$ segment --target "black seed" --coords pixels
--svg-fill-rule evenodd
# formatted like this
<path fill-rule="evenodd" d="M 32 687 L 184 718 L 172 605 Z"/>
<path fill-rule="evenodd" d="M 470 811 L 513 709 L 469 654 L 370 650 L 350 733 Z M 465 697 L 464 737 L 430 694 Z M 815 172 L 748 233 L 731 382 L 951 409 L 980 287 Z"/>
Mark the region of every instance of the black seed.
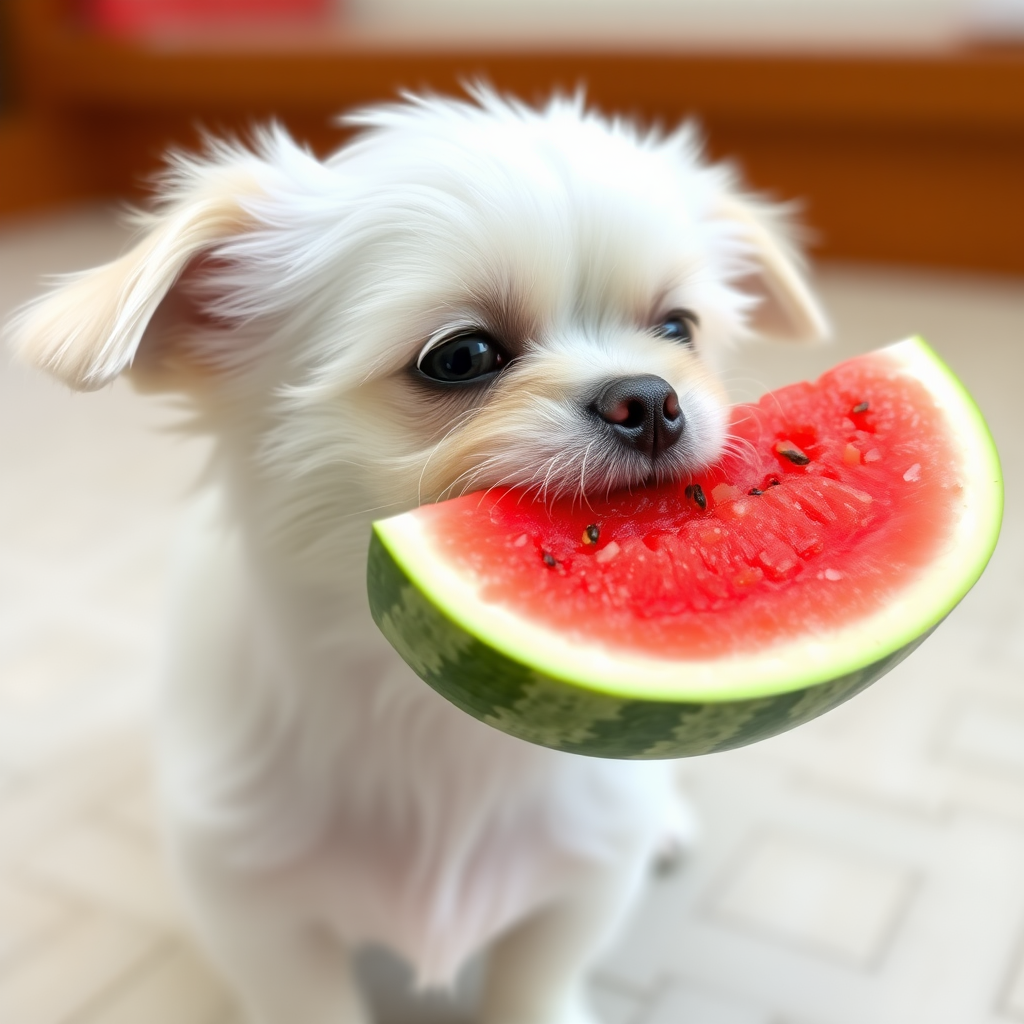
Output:
<path fill-rule="evenodd" d="M 707 506 L 707 501 L 701 486 L 698 484 L 694 484 L 688 487 L 689 495 L 699 507 L 700 509 L 705 510 Z"/>
<path fill-rule="evenodd" d="M 852 414 L 861 414 L 869 410 L 869 402 L 863 401 L 854 406 L 851 410 Z"/>
<path fill-rule="evenodd" d="M 598 524 L 591 524 L 586 527 L 585 534 L 591 544 L 595 544 L 598 542 L 600 535 L 600 530 Z"/>
<path fill-rule="evenodd" d="M 764 493 L 762 490 L 755 487 L 750 490 L 748 494 L 752 496 L 760 496 Z"/>
<path fill-rule="evenodd" d="M 542 559 L 544 564 L 551 568 L 557 567 L 557 560 L 548 552 L 543 552 Z"/>
<path fill-rule="evenodd" d="M 690 484 L 685 487 L 684 493 L 689 500 L 693 498 L 694 489 L 694 485 Z"/>
<path fill-rule="evenodd" d="M 773 476 L 769 481 L 768 486 L 771 487 L 780 485 L 781 481 Z"/>
<path fill-rule="evenodd" d="M 785 458 L 794 464 L 800 466 L 807 465 L 811 461 L 809 457 L 801 451 L 794 449 L 782 449 L 777 452 Z"/>

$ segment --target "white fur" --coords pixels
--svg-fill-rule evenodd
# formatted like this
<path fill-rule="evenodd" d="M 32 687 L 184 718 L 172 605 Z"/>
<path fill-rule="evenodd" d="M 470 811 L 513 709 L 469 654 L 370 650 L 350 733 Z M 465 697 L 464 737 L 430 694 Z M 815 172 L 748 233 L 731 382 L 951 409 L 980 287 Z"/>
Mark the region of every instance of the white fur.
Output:
<path fill-rule="evenodd" d="M 591 1019 L 581 1002 L 579 977 L 625 912 L 650 857 L 679 813 L 669 764 L 591 760 L 524 744 L 464 716 L 415 678 L 375 630 L 365 605 L 364 564 L 370 519 L 466 489 L 515 482 L 541 494 L 590 494 L 688 472 L 714 459 L 724 442 L 722 399 L 707 366 L 724 346 L 767 325 L 797 338 L 825 328 L 772 211 L 738 195 L 728 170 L 702 164 L 692 129 L 664 138 L 587 113 L 578 98 L 535 111 L 478 91 L 475 103 L 413 99 L 351 118 L 363 133 L 324 163 L 273 129 L 252 150 L 216 143 L 203 158 L 176 158 L 140 245 L 114 263 L 77 277 L 23 312 L 15 339 L 24 355 L 80 388 L 99 387 L 127 368 L 141 385 L 186 394 L 193 426 L 217 441 L 207 489 L 192 515 L 179 555 L 160 749 L 170 842 L 206 946 L 261 1022 L 354 1024 L 364 1014 L 347 969 L 346 951 L 368 941 L 388 944 L 410 959 L 424 984 L 446 982 L 473 951 L 494 943 L 484 1014 L 487 1024 L 580 1024 Z M 602 381 L 653 372 L 674 385 L 688 422 L 684 440 L 654 467 L 596 436 L 585 403 Z M 470 324 L 504 339 L 517 359 L 487 388 L 442 391 L 414 380 L 412 368 L 430 341 Z M 660 316 L 679 306 L 698 312 L 697 355 L 649 332 Z"/>

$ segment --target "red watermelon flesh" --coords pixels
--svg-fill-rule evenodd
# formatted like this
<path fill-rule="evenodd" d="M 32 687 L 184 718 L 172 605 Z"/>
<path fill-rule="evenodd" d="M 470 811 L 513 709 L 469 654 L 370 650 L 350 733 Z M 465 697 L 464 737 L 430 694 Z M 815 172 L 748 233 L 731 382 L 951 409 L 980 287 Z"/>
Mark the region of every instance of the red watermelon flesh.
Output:
<path fill-rule="evenodd" d="M 897 373 L 883 353 L 844 363 L 812 383 L 801 383 L 767 394 L 757 403 L 733 407 L 727 454 L 716 466 L 678 482 L 595 500 L 567 499 L 545 504 L 517 490 L 480 492 L 418 512 L 431 541 L 456 570 L 469 570 L 480 582 L 480 598 L 520 612 L 572 638 L 656 657 L 697 659 L 768 646 L 791 637 L 830 631 L 881 609 L 893 593 L 927 566 L 949 534 L 949 509 L 963 488 L 951 460 L 950 427 L 920 381 Z"/>

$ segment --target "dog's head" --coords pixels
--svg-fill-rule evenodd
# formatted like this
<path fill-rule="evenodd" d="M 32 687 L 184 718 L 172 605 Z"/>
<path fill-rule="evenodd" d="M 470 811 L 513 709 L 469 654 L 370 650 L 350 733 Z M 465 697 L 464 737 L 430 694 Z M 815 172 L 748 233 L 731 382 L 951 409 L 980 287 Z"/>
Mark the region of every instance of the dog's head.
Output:
<path fill-rule="evenodd" d="M 739 194 L 731 171 L 703 163 L 691 128 L 663 138 L 587 112 L 579 100 L 557 100 L 538 112 L 481 92 L 474 103 L 431 99 L 378 108 L 351 119 L 363 133 L 323 163 L 274 130 L 252 150 L 216 144 L 203 158 L 178 158 L 138 245 L 114 263 L 75 277 L 24 311 L 16 329 L 22 353 L 78 389 L 97 388 L 128 368 L 138 384 L 191 395 L 201 421 L 262 475 L 290 478 L 295 514 L 313 532 L 346 513 L 411 504 L 486 486 L 518 483 L 547 494 L 587 495 L 685 474 L 715 459 L 724 441 L 723 399 L 713 373 L 717 355 L 735 339 L 763 332 L 803 340 L 826 330 L 775 211 Z"/>

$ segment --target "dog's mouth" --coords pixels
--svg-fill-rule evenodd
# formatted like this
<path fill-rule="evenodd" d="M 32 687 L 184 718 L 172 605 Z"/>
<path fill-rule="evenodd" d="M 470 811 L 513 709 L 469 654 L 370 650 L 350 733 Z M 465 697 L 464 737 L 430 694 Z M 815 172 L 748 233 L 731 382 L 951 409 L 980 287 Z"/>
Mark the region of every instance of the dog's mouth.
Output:
<path fill-rule="evenodd" d="M 521 488 L 526 496 L 548 502 L 566 499 L 583 501 L 604 499 L 615 492 L 660 486 L 685 479 L 711 464 L 721 451 L 721 444 L 694 443 L 693 439 L 682 438 L 670 447 L 653 453 L 632 448 L 602 430 L 594 430 L 590 437 L 560 445 L 553 439 L 544 444 L 515 444 L 492 451 L 442 487 L 435 499 L 440 500 L 479 490 L 510 487 Z"/>
<path fill-rule="evenodd" d="M 596 495 L 604 496 L 615 491 L 657 487 L 685 479 L 708 466 L 714 459 L 694 451 L 690 445 L 681 442 L 670 450 L 651 453 L 632 451 L 612 452 L 602 465 L 580 482 L 580 493 L 587 496 Z"/>

